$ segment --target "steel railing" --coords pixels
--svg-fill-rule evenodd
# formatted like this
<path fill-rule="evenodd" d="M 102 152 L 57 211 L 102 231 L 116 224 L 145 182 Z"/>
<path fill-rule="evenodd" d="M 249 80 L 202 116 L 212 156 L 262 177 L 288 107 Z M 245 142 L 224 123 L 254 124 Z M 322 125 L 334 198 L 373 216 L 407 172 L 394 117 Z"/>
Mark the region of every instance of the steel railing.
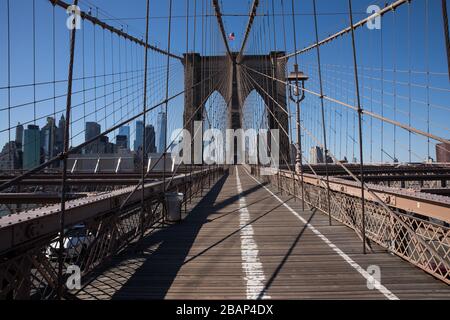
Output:
<path fill-rule="evenodd" d="M 387 250 L 420 268 L 446 283 L 450 285 L 450 230 L 448 221 L 437 220 L 433 215 L 428 216 L 421 211 L 418 215 L 412 206 L 409 210 L 399 209 L 399 205 L 393 203 L 393 196 L 384 197 L 385 204 L 388 204 L 388 209 L 372 198 L 367 196 L 365 203 L 366 226 L 365 227 L 366 237 Z M 362 240 L 362 222 L 361 197 L 348 191 L 348 181 L 337 179 L 331 179 L 335 185 L 342 183 L 341 190 L 331 189 L 330 210 L 332 218 L 353 229 Z M 261 180 L 272 184 L 280 190 L 301 200 L 299 176 L 292 172 L 282 170 L 273 175 L 260 175 L 258 167 L 253 166 L 250 172 Z M 328 210 L 326 185 L 318 179 L 304 179 L 304 202 L 326 214 Z M 446 204 L 442 206 L 442 211 L 449 211 Z"/>
<path fill-rule="evenodd" d="M 163 182 L 154 182 L 146 185 L 146 195 L 144 215 L 142 217 L 140 197 L 129 199 L 128 205 L 119 211 L 122 202 L 132 188 L 117 190 L 107 194 L 102 194 L 88 201 L 75 200 L 67 202 L 66 217 L 66 228 L 63 252 L 64 259 L 63 266 L 64 281 L 58 280 L 58 264 L 59 248 L 57 223 L 53 229 L 51 219 L 56 219 L 58 212 L 49 210 L 46 214 L 41 215 L 30 212 L 24 212 L 14 216 L 15 222 L 0 222 L 0 237 L 2 244 L 0 251 L 0 299 L 54 299 L 60 289 L 58 283 L 64 283 L 63 291 L 67 294 L 74 272 L 80 271 L 81 280 L 88 279 L 90 274 L 131 243 L 138 240 L 141 234 L 150 232 L 157 222 L 164 222 L 164 211 L 165 203 Z M 226 168 L 218 166 L 175 176 L 166 192 L 180 192 L 184 194 L 183 204 L 186 211 L 188 202 L 195 201 L 196 196 L 201 196 L 204 188 L 210 186 L 226 172 Z M 17 237 L 13 242 L 10 238 L 13 234 Z M 22 229 L 28 230 L 23 234 L 19 234 Z M 44 232 L 38 230 L 45 225 Z"/>

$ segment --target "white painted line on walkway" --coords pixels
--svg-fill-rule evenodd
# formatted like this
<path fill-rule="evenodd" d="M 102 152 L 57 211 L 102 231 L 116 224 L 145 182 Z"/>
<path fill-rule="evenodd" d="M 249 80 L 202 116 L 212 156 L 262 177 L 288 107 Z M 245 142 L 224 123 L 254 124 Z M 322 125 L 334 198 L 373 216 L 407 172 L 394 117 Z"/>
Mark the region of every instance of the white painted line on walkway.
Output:
<path fill-rule="evenodd" d="M 236 178 L 237 190 L 239 195 L 240 228 L 242 228 L 240 233 L 241 243 L 241 248 L 242 266 L 244 273 L 244 279 L 246 282 L 246 295 L 248 300 L 257 300 L 264 288 L 265 288 L 266 278 L 264 274 L 262 264 L 259 258 L 259 252 L 258 247 L 254 239 L 254 230 L 252 225 L 246 225 L 251 221 L 249 212 L 247 208 L 245 197 L 240 195 L 244 192 L 243 191 L 239 176 L 239 171 L 236 165 Z M 261 299 L 271 299 L 265 293 Z"/>
<path fill-rule="evenodd" d="M 335 252 L 341 257 L 352 267 L 359 273 L 368 281 L 370 281 L 377 290 L 384 295 L 387 299 L 392 300 L 398 300 L 400 299 L 371 275 L 363 268 L 340 249 L 335 245 L 326 237 L 322 233 L 309 223 L 287 204 L 270 190 L 256 179 L 244 169 L 245 172 L 255 181 L 259 184 L 293 214 L 313 232 L 317 236 L 323 241 Z"/>

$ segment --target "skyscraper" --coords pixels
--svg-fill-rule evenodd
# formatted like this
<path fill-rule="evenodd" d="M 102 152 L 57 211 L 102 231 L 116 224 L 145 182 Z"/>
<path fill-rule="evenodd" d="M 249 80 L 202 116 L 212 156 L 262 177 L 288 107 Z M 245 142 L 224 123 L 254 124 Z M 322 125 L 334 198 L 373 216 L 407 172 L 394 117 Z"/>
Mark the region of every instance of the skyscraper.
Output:
<path fill-rule="evenodd" d="M 166 150 L 165 151 L 166 145 L 166 138 L 167 120 L 167 116 L 165 112 L 160 112 L 158 115 L 158 150 L 156 150 L 160 153 L 164 153 Z"/>
<path fill-rule="evenodd" d="M 310 164 L 320 164 L 325 163 L 324 158 L 323 150 L 321 147 L 315 146 L 310 149 Z"/>
<path fill-rule="evenodd" d="M 0 170 L 10 170 L 21 169 L 22 165 L 22 152 L 23 151 L 19 150 L 18 145 L 16 141 L 9 141 L 3 148 L 3 149 L 0 153 Z"/>
<path fill-rule="evenodd" d="M 333 163 L 333 158 L 329 156 L 328 152 L 326 153 L 322 147 L 316 146 L 311 148 L 310 153 L 310 164 L 318 164 Z"/>
<path fill-rule="evenodd" d="M 23 137 L 24 129 L 23 124 L 22 126 L 19 122 L 18 125 L 16 127 L 16 136 L 15 140 L 18 150 L 22 150 Z"/>
<path fill-rule="evenodd" d="M 157 152 L 155 143 L 156 141 L 155 134 L 155 130 L 153 125 L 148 125 L 145 127 L 146 141 L 146 153 L 155 153 Z"/>
<path fill-rule="evenodd" d="M 136 131 L 136 137 L 134 143 L 134 151 L 138 151 L 138 149 L 142 147 L 143 143 L 143 139 L 144 127 L 143 121 L 136 121 L 136 128 L 135 133 Z"/>
<path fill-rule="evenodd" d="M 85 127 L 85 141 L 88 141 L 94 138 L 99 135 L 100 135 L 101 131 L 101 127 L 98 123 L 94 122 L 86 122 Z M 86 154 L 90 154 L 99 153 L 99 141 L 97 138 L 97 140 L 91 143 L 85 147 L 85 152 Z"/>
<path fill-rule="evenodd" d="M 56 130 L 55 121 L 53 118 L 49 117 L 47 119 L 47 123 L 41 130 L 41 147 L 43 151 L 43 155 L 44 161 L 47 161 L 54 157 L 55 152 L 55 148 Z"/>
<path fill-rule="evenodd" d="M 59 121 L 58 126 L 56 129 L 55 140 L 55 153 L 58 154 L 62 152 L 63 152 L 64 146 L 64 142 L 65 122 L 65 117 L 62 115 Z"/>
<path fill-rule="evenodd" d="M 23 169 L 31 169 L 39 165 L 41 159 L 40 150 L 41 152 L 40 143 L 41 142 L 40 135 L 39 126 L 33 125 L 29 125 L 25 131 L 24 129 L 23 150 Z"/>
<path fill-rule="evenodd" d="M 116 142 L 117 148 L 126 149 L 128 149 L 128 137 L 125 135 L 117 135 L 116 138 Z"/>
<path fill-rule="evenodd" d="M 119 135 L 122 136 L 126 136 L 127 138 L 127 144 L 126 148 L 129 149 L 130 149 L 130 127 L 128 126 L 123 126 L 119 128 Z"/>

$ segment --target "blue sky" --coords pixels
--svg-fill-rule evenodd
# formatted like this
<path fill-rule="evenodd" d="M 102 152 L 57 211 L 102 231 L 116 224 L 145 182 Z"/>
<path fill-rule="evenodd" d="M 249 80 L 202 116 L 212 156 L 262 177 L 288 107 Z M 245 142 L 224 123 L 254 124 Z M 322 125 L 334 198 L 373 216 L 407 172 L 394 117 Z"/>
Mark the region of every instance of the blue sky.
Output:
<path fill-rule="evenodd" d="M 356 33 L 363 107 L 401 122 L 443 137 L 449 137 L 449 87 L 443 33 L 440 0 L 413 0 L 410 6 L 405 4 L 394 13 L 389 13 L 382 19 L 382 30 L 359 29 Z M 65 26 L 67 16 L 63 9 L 57 7 L 53 17 L 53 8 L 48 0 L 35 0 L 35 19 L 33 24 L 33 0 L 10 0 L 10 48 L 7 41 L 7 0 L 0 0 L 0 131 L 0 145 L 14 137 L 14 127 L 18 122 L 33 123 L 34 119 L 54 115 L 59 119 L 64 110 L 66 83 L 52 81 L 67 79 L 69 34 Z M 141 110 L 143 50 L 86 22 L 77 34 L 77 52 L 75 64 L 75 78 L 86 79 L 74 82 L 74 105 L 72 133 L 74 146 L 84 140 L 84 121 L 98 121 L 103 129 Z M 402 161 L 426 159 L 429 146 L 434 159 L 434 142 L 392 127 L 365 117 L 365 157 L 373 161 L 391 161 L 394 156 Z M 350 37 L 346 36 L 321 48 L 325 95 L 354 105 L 355 95 L 352 68 Z M 282 16 L 282 0 L 273 0 L 276 17 L 257 16 L 245 53 L 267 53 L 274 50 L 294 52 L 292 16 Z M 95 16 L 99 8 L 99 18 L 139 38 L 143 37 L 145 30 L 145 0 L 120 1 L 116 0 L 84 0 L 79 2 L 83 11 L 92 8 Z M 354 126 L 354 112 L 332 103 L 326 103 L 327 132 L 330 148 L 339 158 L 346 155 L 351 159 L 357 149 L 353 141 L 357 136 Z M 201 13 L 212 13 L 211 1 L 197 0 L 196 51 L 206 54 L 223 54 L 224 46 L 220 43 L 215 16 L 200 17 Z M 320 39 L 349 25 L 347 0 L 317 0 Z M 251 0 L 222 0 L 221 4 L 227 33 L 234 32 L 237 40 L 229 43 L 233 51 L 239 49 L 244 32 Z M 186 34 L 189 34 L 189 51 L 193 50 L 193 16 L 189 20 L 190 29 L 186 30 L 186 0 L 173 0 L 173 15 L 171 51 L 181 55 L 186 51 Z M 297 47 L 302 48 L 313 43 L 315 39 L 311 0 L 295 0 L 296 15 Z M 150 42 L 167 49 L 168 1 L 151 1 Z M 149 106 L 159 102 L 164 98 L 166 58 L 153 52 L 150 56 L 150 89 Z M 309 94 L 302 110 L 303 123 L 318 139 L 322 139 L 320 121 L 320 101 Z M 309 74 L 311 78 L 307 85 L 310 90 L 318 91 L 317 63 L 315 50 L 299 57 L 300 68 Z M 183 91 L 183 69 L 179 62 L 171 60 L 169 94 Z M 183 107 L 183 96 L 169 103 L 169 131 L 181 126 Z M 366 16 L 366 8 L 372 4 L 383 5 L 385 1 L 359 0 L 354 2 L 355 21 Z M 272 0 L 260 1 L 259 13 L 272 13 Z M 316 144 L 310 136 L 304 136 L 306 150 Z M 285 14 L 291 14 L 291 1 L 283 0 Z M 50 83 L 10 89 L 6 87 L 35 83 Z M 157 111 L 150 113 L 149 123 L 156 124 Z M 213 44 L 202 45 L 202 34 L 207 39 L 214 39 Z M 194 0 L 189 1 L 189 12 L 193 14 Z M 43 126 L 46 119 L 36 120 L 37 125 Z M 283 23 L 288 41 L 284 44 Z M 274 26 L 277 42 L 273 44 L 273 30 Z M 33 48 L 33 26 L 35 26 L 35 44 Z M 98 86 L 110 84 L 105 91 Z M 8 64 L 11 69 L 10 79 L 8 83 Z M 287 66 L 292 70 L 293 58 Z M 8 62 L 8 47 L 12 58 Z M 408 152 L 410 140 L 413 152 Z M 52 42 L 54 29 L 56 42 Z M 103 53 L 103 36 L 106 47 Z M 97 90 L 86 90 L 95 86 Z M 8 105 L 15 107 L 8 110 Z"/>

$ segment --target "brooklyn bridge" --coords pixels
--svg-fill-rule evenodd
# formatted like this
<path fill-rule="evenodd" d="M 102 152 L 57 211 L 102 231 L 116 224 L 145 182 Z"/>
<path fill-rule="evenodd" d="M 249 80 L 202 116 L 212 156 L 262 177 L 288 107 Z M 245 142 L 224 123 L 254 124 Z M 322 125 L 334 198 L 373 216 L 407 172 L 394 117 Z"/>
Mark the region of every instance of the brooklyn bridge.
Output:
<path fill-rule="evenodd" d="M 247 299 L 450 299 L 450 44 L 447 0 L 301 0 L 222 1 L 218 0 L 116 1 L 88 0 L 0 0 L 0 300 L 24 300 Z"/>

